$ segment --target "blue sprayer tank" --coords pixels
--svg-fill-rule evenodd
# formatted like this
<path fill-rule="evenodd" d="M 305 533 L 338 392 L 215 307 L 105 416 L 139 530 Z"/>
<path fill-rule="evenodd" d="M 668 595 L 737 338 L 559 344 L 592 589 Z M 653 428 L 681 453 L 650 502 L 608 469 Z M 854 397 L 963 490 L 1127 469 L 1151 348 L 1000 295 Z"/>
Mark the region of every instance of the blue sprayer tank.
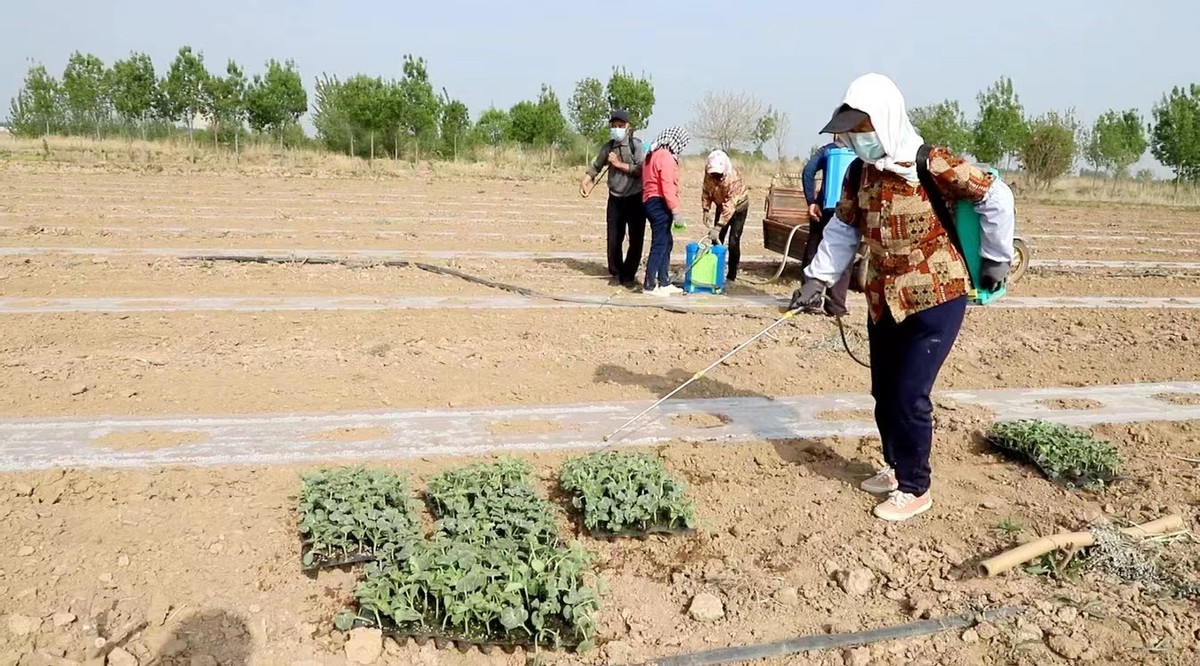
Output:
<path fill-rule="evenodd" d="M 981 226 L 979 216 L 970 201 L 960 199 L 955 202 L 954 223 L 963 257 L 969 274 L 972 286 L 969 296 L 972 302 L 979 305 L 985 305 L 1000 298 L 1006 294 L 1006 287 L 1002 286 L 990 292 L 978 288 L 980 281 L 982 258 L 980 254 L 981 236 Z M 987 170 L 999 181 L 1000 175 L 996 169 L 988 167 Z"/>
<path fill-rule="evenodd" d="M 701 256 L 697 259 L 698 253 L 702 252 L 700 243 L 692 242 L 686 245 L 686 266 L 690 266 L 685 275 L 684 285 L 683 289 L 688 293 L 703 292 L 718 294 L 723 292 L 726 279 L 726 247 L 722 245 L 715 245 L 710 248 L 704 248 Z"/>
<path fill-rule="evenodd" d="M 841 196 L 842 186 L 848 167 L 857 156 L 852 150 L 844 148 L 831 148 L 828 154 L 823 177 L 823 201 L 821 202 L 823 209 L 831 209 L 835 208 Z"/>

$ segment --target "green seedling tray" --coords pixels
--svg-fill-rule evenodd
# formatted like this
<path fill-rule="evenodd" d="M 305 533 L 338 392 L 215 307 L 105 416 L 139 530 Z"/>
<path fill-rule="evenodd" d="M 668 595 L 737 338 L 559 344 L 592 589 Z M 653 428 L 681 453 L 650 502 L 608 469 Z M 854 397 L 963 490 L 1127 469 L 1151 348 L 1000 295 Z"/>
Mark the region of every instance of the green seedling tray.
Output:
<path fill-rule="evenodd" d="M 389 636 L 401 644 L 410 639 L 423 646 L 431 640 L 439 650 L 453 647 L 464 653 L 475 647 L 486 655 L 498 648 L 509 655 L 518 648 L 548 651 L 557 649 L 574 650 L 583 642 L 574 637 L 560 639 L 558 644 L 537 644 L 529 634 L 525 639 L 515 635 L 500 636 L 491 635 L 468 636 L 456 631 L 441 628 L 440 618 L 426 618 L 425 622 L 399 626 L 387 619 L 378 624 L 372 619 L 358 615 L 354 627 L 379 628 L 385 636 Z"/>
<path fill-rule="evenodd" d="M 1007 457 L 1017 462 L 1031 464 L 1045 477 L 1054 483 L 1067 487 L 1087 488 L 1101 484 L 1108 486 L 1125 478 L 1120 476 L 1109 476 L 1093 475 L 1075 472 L 1056 474 L 1042 466 L 1039 461 L 1024 451 L 1016 449 L 1005 444 L 1004 438 L 989 436 L 984 439 Z"/>
<path fill-rule="evenodd" d="M 696 533 L 695 528 L 675 527 L 664 524 L 655 524 L 641 529 L 629 529 L 612 532 L 600 529 L 594 530 L 583 530 L 592 538 L 607 540 L 612 540 L 625 538 L 642 539 L 655 535 L 661 535 L 684 536 Z"/>

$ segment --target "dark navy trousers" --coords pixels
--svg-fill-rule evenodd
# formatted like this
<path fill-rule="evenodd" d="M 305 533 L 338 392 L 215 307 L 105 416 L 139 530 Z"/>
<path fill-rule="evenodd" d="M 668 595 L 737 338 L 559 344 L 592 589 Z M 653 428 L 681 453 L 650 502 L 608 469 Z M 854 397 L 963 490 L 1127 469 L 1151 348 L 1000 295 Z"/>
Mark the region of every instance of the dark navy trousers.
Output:
<path fill-rule="evenodd" d="M 933 435 L 931 391 L 941 368 L 958 336 L 966 311 L 967 299 L 963 296 L 909 316 L 898 324 L 887 306 L 879 322 L 868 321 L 872 390 L 876 402 L 875 416 L 886 464 L 895 469 L 900 491 L 920 496 L 930 488 L 930 455 Z"/>
<path fill-rule="evenodd" d="M 651 240 L 643 287 L 646 291 L 670 285 L 669 265 L 673 243 L 672 227 L 673 216 L 662 197 L 651 197 L 645 204 L 645 211 L 648 218 L 651 232 Z"/>

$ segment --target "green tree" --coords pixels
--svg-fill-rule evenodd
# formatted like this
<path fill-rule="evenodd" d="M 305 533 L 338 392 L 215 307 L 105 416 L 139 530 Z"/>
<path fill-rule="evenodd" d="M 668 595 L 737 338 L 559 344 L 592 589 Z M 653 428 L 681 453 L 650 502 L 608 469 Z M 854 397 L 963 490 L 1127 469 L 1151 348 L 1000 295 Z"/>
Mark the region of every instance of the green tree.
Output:
<path fill-rule="evenodd" d="M 508 139 L 525 146 L 553 147 L 566 138 L 566 121 L 562 114 L 557 96 L 550 87 L 543 84 L 537 102 L 527 101 L 519 102 L 510 109 L 509 114 Z"/>
<path fill-rule="evenodd" d="M 381 78 L 362 75 L 356 75 L 347 79 L 343 85 L 340 93 L 344 102 L 345 112 L 352 126 L 367 133 L 369 146 L 369 157 L 373 162 L 375 155 L 375 143 L 377 135 L 386 133 L 390 127 L 392 116 L 389 112 L 389 86 Z"/>
<path fill-rule="evenodd" d="M 75 51 L 69 58 L 62 79 L 62 90 L 74 130 L 79 133 L 92 133 L 99 139 L 101 125 L 108 114 L 109 104 L 104 63 L 96 56 Z"/>
<path fill-rule="evenodd" d="M 214 145 L 219 145 L 222 128 L 232 129 L 236 141 L 242 130 L 242 124 L 247 115 L 246 108 L 247 81 L 243 70 L 235 61 L 231 60 L 227 64 L 225 76 L 208 76 L 202 86 L 202 107 L 204 115 L 209 119 L 214 139 Z"/>
<path fill-rule="evenodd" d="M 753 141 L 755 145 L 755 155 L 759 157 L 764 157 L 763 147 L 775 136 L 778 125 L 778 112 L 768 106 L 767 112 L 759 118 L 756 124 L 753 135 Z"/>
<path fill-rule="evenodd" d="M 543 84 L 538 98 L 537 107 L 539 123 L 539 139 L 542 144 L 553 147 L 559 145 L 566 140 L 568 133 L 566 120 L 562 112 L 560 101 L 551 87 Z"/>
<path fill-rule="evenodd" d="M 442 154 L 456 161 L 471 125 L 468 108 L 465 103 L 458 100 L 450 100 L 447 94 L 443 91 L 444 100 L 440 128 L 440 135 L 442 142 Z"/>
<path fill-rule="evenodd" d="M 145 124 L 153 109 L 157 83 L 153 63 L 147 54 L 134 52 L 128 58 L 115 61 L 110 72 L 110 93 L 114 109 L 119 117 L 128 125 L 138 126 L 145 140 Z"/>
<path fill-rule="evenodd" d="M 914 125 L 926 143 L 947 148 L 959 155 L 972 151 L 972 133 L 964 114 L 955 100 L 945 100 L 945 101 L 911 110 L 910 117 Z"/>
<path fill-rule="evenodd" d="M 511 119 L 508 113 L 501 109 L 491 107 L 482 112 L 476 123 L 474 131 L 481 141 L 493 147 L 494 153 L 498 155 L 499 148 L 511 134 Z"/>
<path fill-rule="evenodd" d="M 1193 84 L 1188 88 L 1176 87 L 1152 108 L 1153 124 L 1151 130 L 1151 152 L 1161 163 L 1174 171 L 1177 190 L 1180 180 L 1200 181 L 1200 85 Z"/>
<path fill-rule="evenodd" d="M 615 68 L 607 83 L 606 90 L 607 101 L 610 107 L 625 109 L 630 113 L 632 127 L 637 130 L 645 129 L 648 125 L 655 103 L 655 94 L 653 85 L 647 77 L 635 77 L 623 68 Z"/>
<path fill-rule="evenodd" d="M 245 100 L 247 121 L 254 132 L 275 132 L 283 148 L 288 128 L 295 126 L 308 107 L 308 98 L 300 75 L 291 59 L 281 63 L 274 59 L 269 59 L 263 75 L 255 75 L 246 91 Z"/>
<path fill-rule="evenodd" d="M 335 77 L 323 74 L 316 82 L 314 92 L 313 123 L 317 136 L 327 149 L 355 155 L 356 129 L 350 117 L 344 84 Z"/>
<path fill-rule="evenodd" d="M 538 118 L 537 105 L 533 102 L 526 99 L 513 105 L 508 112 L 508 121 L 505 138 L 515 143 L 523 145 L 532 145 L 538 142 Z"/>
<path fill-rule="evenodd" d="M 203 89 L 208 73 L 203 62 L 203 55 L 195 53 L 189 45 L 180 48 L 169 68 L 166 76 L 159 86 L 160 94 L 157 105 L 161 119 L 173 122 L 184 122 L 191 137 L 195 118 L 202 112 Z"/>
<path fill-rule="evenodd" d="M 574 92 L 568 102 L 568 112 L 573 127 L 581 135 L 592 141 L 599 142 L 606 140 L 609 121 L 610 110 L 605 94 L 604 87 L 600 80 L 595 78 L 586 78 L 577 82 Z"/>
<path fill-rule="evenodd" d="M 65 118 L 60 85 L 43 65 L 31 63 L 21 89 L 11 103 L 9 117 L 11 128 L 15 134 L 27 136 L 46 135 L 62 128 Z"/>
<path fill-rule="evenodd" d="M 987 90 L 979 94 L 977 98 L 980 109 L 979 116 L 973 128 L 972 149 L 974 156 L 983 162 L 999 165 L 1000 160 L 1010 157 L 1022 147 L 1027 132 L 1022 104 L 1014 91 L 1012 80 L 1003 76 Z"/>
<path fill-rule="evenodd" d="M 1117 180 L 1128 175 L 1128 169 L 1144 155 L 1148 146 L 1143 119 L 1136 109 L 1123 111 L 1110 110 L 1101 115 L 1097 120 L 1088 136 L 1085 151 L 1088 162 L 1098 169 L 1107 171 Z"/>
<path fill-rule="evenodd" d="M 441 112 L 441 103 L 429 79 L 426 61 L 422 58 L 417 58 L 411 55 L 405 55 L 403 67 L 403 77 L 398 85 L 399 101 L 400 106 L 396 110 L 400 126 L 406 134 L 414 139 L 417 149 L 416 156 L 419 160 L 421 145 L 433 145 L 437 135 L 438 123 Z"/>
<path fill-rule="evenodd" d="M 1048 189 L 1056 179 L 1065 175 L 1073 168 L 1077 155 L 1080 127 L 1072 109 L 1064 113 L 1052 111 L 1030 121 L 1024 140 L 1018 150 L 1018 156 L 1025 170 L 1033 180 L 1035 185 Z"/>

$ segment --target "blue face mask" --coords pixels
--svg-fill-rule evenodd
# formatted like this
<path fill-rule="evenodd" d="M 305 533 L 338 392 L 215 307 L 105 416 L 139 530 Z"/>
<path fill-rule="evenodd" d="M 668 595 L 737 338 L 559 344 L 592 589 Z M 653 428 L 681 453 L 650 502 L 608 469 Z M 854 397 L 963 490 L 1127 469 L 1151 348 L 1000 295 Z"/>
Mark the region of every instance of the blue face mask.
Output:
<path fill-rule="evenodd" d="M 872 162 L 876 161 L 886 156 L 886 152 L 875 131 L 858 133 L 854 132 L 845 135 L 846 139 L 856 154 L 865 161 Z"/>
<path fill-rule="evenodd" d="M 627 128 L 621 127 L 611 127 L 610 130 L 610 136 L 611 140 L 618 142 L 624 140 L 627 133 Z"/>

